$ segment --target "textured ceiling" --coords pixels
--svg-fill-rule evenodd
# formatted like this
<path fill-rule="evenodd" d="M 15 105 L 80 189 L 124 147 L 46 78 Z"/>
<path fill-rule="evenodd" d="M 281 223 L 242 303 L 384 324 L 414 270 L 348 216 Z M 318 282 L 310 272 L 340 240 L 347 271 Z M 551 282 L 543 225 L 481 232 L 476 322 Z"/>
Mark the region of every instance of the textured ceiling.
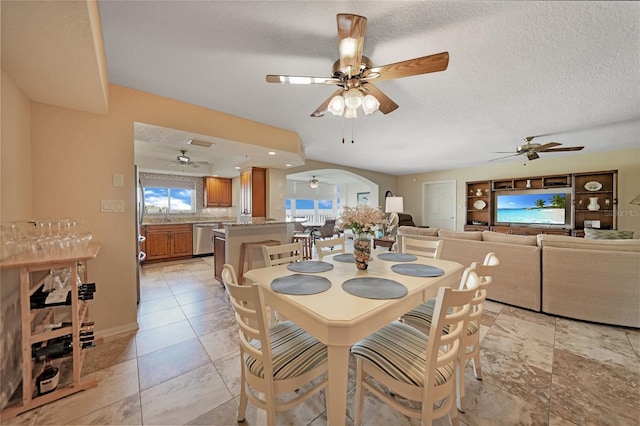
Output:
<path fill-rule="evenodd" d="M 71 2 L 13 1 L 1 1 L 1 46 L 2 68 L 31 100 L 95 113 L 106 113 L 108 109 L 106 66 L 104 62 L 104 56 L 98 8 L 95 2 L 75 1 Z"/>
<path fill-rule="evenodd" d="M 518 2 L 450 1 L 442 2 L 142 1 L 98 1 L 109 81 L 298 132 L 308 159 L 363 168 L 397 175 L 482 165 L 521 144 L 523 136 L 540 135 L 534 142 L 559 141 L 565 146 L 582 145 L 586 148 L 580 153 L 544 154 L 540 159 L 640 146 L 640 6 L 639 2 Z M 65 97 L 88 88 L 99 95 L 100 79 L 99 46 L 92 52 L 88 44 L 74 47 L 75 36 L 68 40 L 55 32 L 63 27 L 83 41 L 99 42 L 84 25 L 92 14 L 67 2 L 2 2 L 2 67 L 32 99 L 64 105 Z M 323 85 L 306 86 L 266 84 L 265 74 L 328 76 L 338 55 L 336 13 L 356 13 L 369 18 L 363 51 L 376 66 L 445 51 L 451 54 L 447 71 L 382 82 L 376 85 L 401 107 L 387 116 L 380 113 L 350 121 L 328 115 L 320 119 L 308 116 L 337 88 Z M 80 56 L 95 80 L 85 82 L 84 64 L 59 59 L 70 53 L 52 47 L 28 56 L 30 34 L 39 32 L 77 51 L 88 51 Z M 47 30 L 47 6 L 68 4 L 70 17 Z M 55 75 L 57 82 L 77 83 L 57 92 L 58 102 L 46 99 L 48 84 Z M 28 22 L 15 21 L 8 6 L 29 4 Z M 521 156 L 490 163 L 495 164 L 524 161 Z M 26 24 L 33 26 L 20 37 L 19 27 Z M 166 141 L 189 135 L 165 135 Z M 31 77 L 37 67 L 41 81 Z M 210 162 L 226 161 L 222 154 Z M 82 94 L 70 96 L 77 103 Z M 91 107 L 68 105 L 82 110 Z M 229 147 L 229 159 L 236 153 Z M 66 63 L 67 70 L 57 68 Z"/>

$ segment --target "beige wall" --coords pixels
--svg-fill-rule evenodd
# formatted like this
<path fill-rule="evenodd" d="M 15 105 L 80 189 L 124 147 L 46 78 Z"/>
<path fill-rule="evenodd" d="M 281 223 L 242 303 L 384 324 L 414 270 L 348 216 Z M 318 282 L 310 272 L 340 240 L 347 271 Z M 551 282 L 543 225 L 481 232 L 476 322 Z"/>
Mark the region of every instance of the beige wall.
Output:
<path fill-rule="evenodd" d="M 523 164 L 522 162 L 511 162 L 484 164 L 477 167 L 403 176 L 398 177 L 398 195 L 404 196 L 404 207 L 406 212 L 412 214 L 417 224 L 422 224 L 422 183 L 455 180 L 457 185 L 457 229 L 462 231 L 465 221 L 465 182 L 469 181 L 555 174 L 574 173 L 607 170 L 618 170 L 618 208 L 619 212 L 618 229 L 633 230 L 636 238 L 640 237 L 640 206 L 628 204 L 632 199 L 640 194 L 640 148 L 618 151 L 594 153 L 567 154 L 547 159 L 543 158 Z"/>
<path fill-rule="evenodd" d="M 30 101 L 14 83 L 5 72 L 2 72 L 2 102 L 1 106 L 2 122 L 0 144 L 0 153 L 1 185 L 0 189 L 1 219 L 4 222 L 24 219 L 30 215 L 32 210 L 31 171 L 31 130 Z"/>
<path fill-rule="evenodd" d="M 258 145 L 268 145 L 278 149 L 299 152 L 299 137 L 296 133 L 184 103 L 115 85 L 110 85 L 110 112 L 104 116 L 38 103 L 31 103 L 31 173 L 21 186 L 32 193 L 33 206 L 31 211 L 24 210 L 16 213 L 17 217 L 24 219 L 51 217 L 75 217 L 83 220 L 86 228 L 93 232 L 95 241 L 101 243 L 101 250 L 96 260 L 89 264 L 89 279 L 97 283 L 98 290 L 92 311 L 98 333 L 104 335 L 114 334 L 136 327 L 135 196 L 133 126 L 136 121 Z M 99 204 L 102 199 L 124 200 L 125 213 L 101 213 Z M 112 174 L 124 175 L 124 187 L 112 187 Z M 6 100 L 17 108 L 19 102 L 3 94 L 3 107 Z M 29 138 L 25 136 L 25 144 L 29 146 Z M 2 214 L 6 210 L 3 199 Z M 3 190 L 6 184 L 3 173 Z"/>
<path fill-rule="evenodd" d="M 28 99 L 9 77 L 2 71 L 1 90 L 1 114 L 2 120 L 0 140 L 0 221 L 5 222 L 21 220 L 31 216 L 32 208 L 31 184 L 30 103 Z M 15 343 L 20 339 L 21 330 L 19 288 L 19 275 L 16 270 L 1 270 L 0 275 L 0 343 L 0 370 L 4 372 L 0 376 L 0 407 L 3 407 L 21 382 L 22 376 L 21 350 L 20 345 Z"/>

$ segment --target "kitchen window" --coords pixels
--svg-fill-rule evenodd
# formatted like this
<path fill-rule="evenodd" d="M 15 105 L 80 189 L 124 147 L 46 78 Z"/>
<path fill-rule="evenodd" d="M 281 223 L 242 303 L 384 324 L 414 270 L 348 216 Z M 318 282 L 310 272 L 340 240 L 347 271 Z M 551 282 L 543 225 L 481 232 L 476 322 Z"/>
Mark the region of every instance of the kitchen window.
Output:
<path fill-rule="evenodd" d="M 144 206 L 146 214 L 163 214 L 186 213 L 196 213 L 196 194 L 195 183 L 180 181 L 164 181 L 150 180 L 144 183 Z"/>

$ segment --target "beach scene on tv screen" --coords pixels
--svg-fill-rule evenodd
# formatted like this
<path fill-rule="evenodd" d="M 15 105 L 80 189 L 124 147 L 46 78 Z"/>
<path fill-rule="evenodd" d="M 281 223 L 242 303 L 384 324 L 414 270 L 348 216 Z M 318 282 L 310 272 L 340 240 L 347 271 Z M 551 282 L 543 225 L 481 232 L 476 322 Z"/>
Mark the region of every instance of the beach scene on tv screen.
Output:
<path fill-rule="evenodd" d="M 548 224 L 565 224 L 565 206 L 566 196 L 562 193 L 553 193 L 551 194 L 527 194 L 499 195 L 497 198 L 496 222 L 505 223 Z"/>

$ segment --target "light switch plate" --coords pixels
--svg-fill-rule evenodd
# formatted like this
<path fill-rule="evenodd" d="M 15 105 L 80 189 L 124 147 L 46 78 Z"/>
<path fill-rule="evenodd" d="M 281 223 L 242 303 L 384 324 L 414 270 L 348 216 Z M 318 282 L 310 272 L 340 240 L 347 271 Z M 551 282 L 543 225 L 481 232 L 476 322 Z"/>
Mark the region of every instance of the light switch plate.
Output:
<path fill-rule="evenodd" d="M 123 187 L 124 185 L 124 179 L 123 175 L 119 174 L 114 174 L 113 177 L 113 186 L 116 187 Z"/>

